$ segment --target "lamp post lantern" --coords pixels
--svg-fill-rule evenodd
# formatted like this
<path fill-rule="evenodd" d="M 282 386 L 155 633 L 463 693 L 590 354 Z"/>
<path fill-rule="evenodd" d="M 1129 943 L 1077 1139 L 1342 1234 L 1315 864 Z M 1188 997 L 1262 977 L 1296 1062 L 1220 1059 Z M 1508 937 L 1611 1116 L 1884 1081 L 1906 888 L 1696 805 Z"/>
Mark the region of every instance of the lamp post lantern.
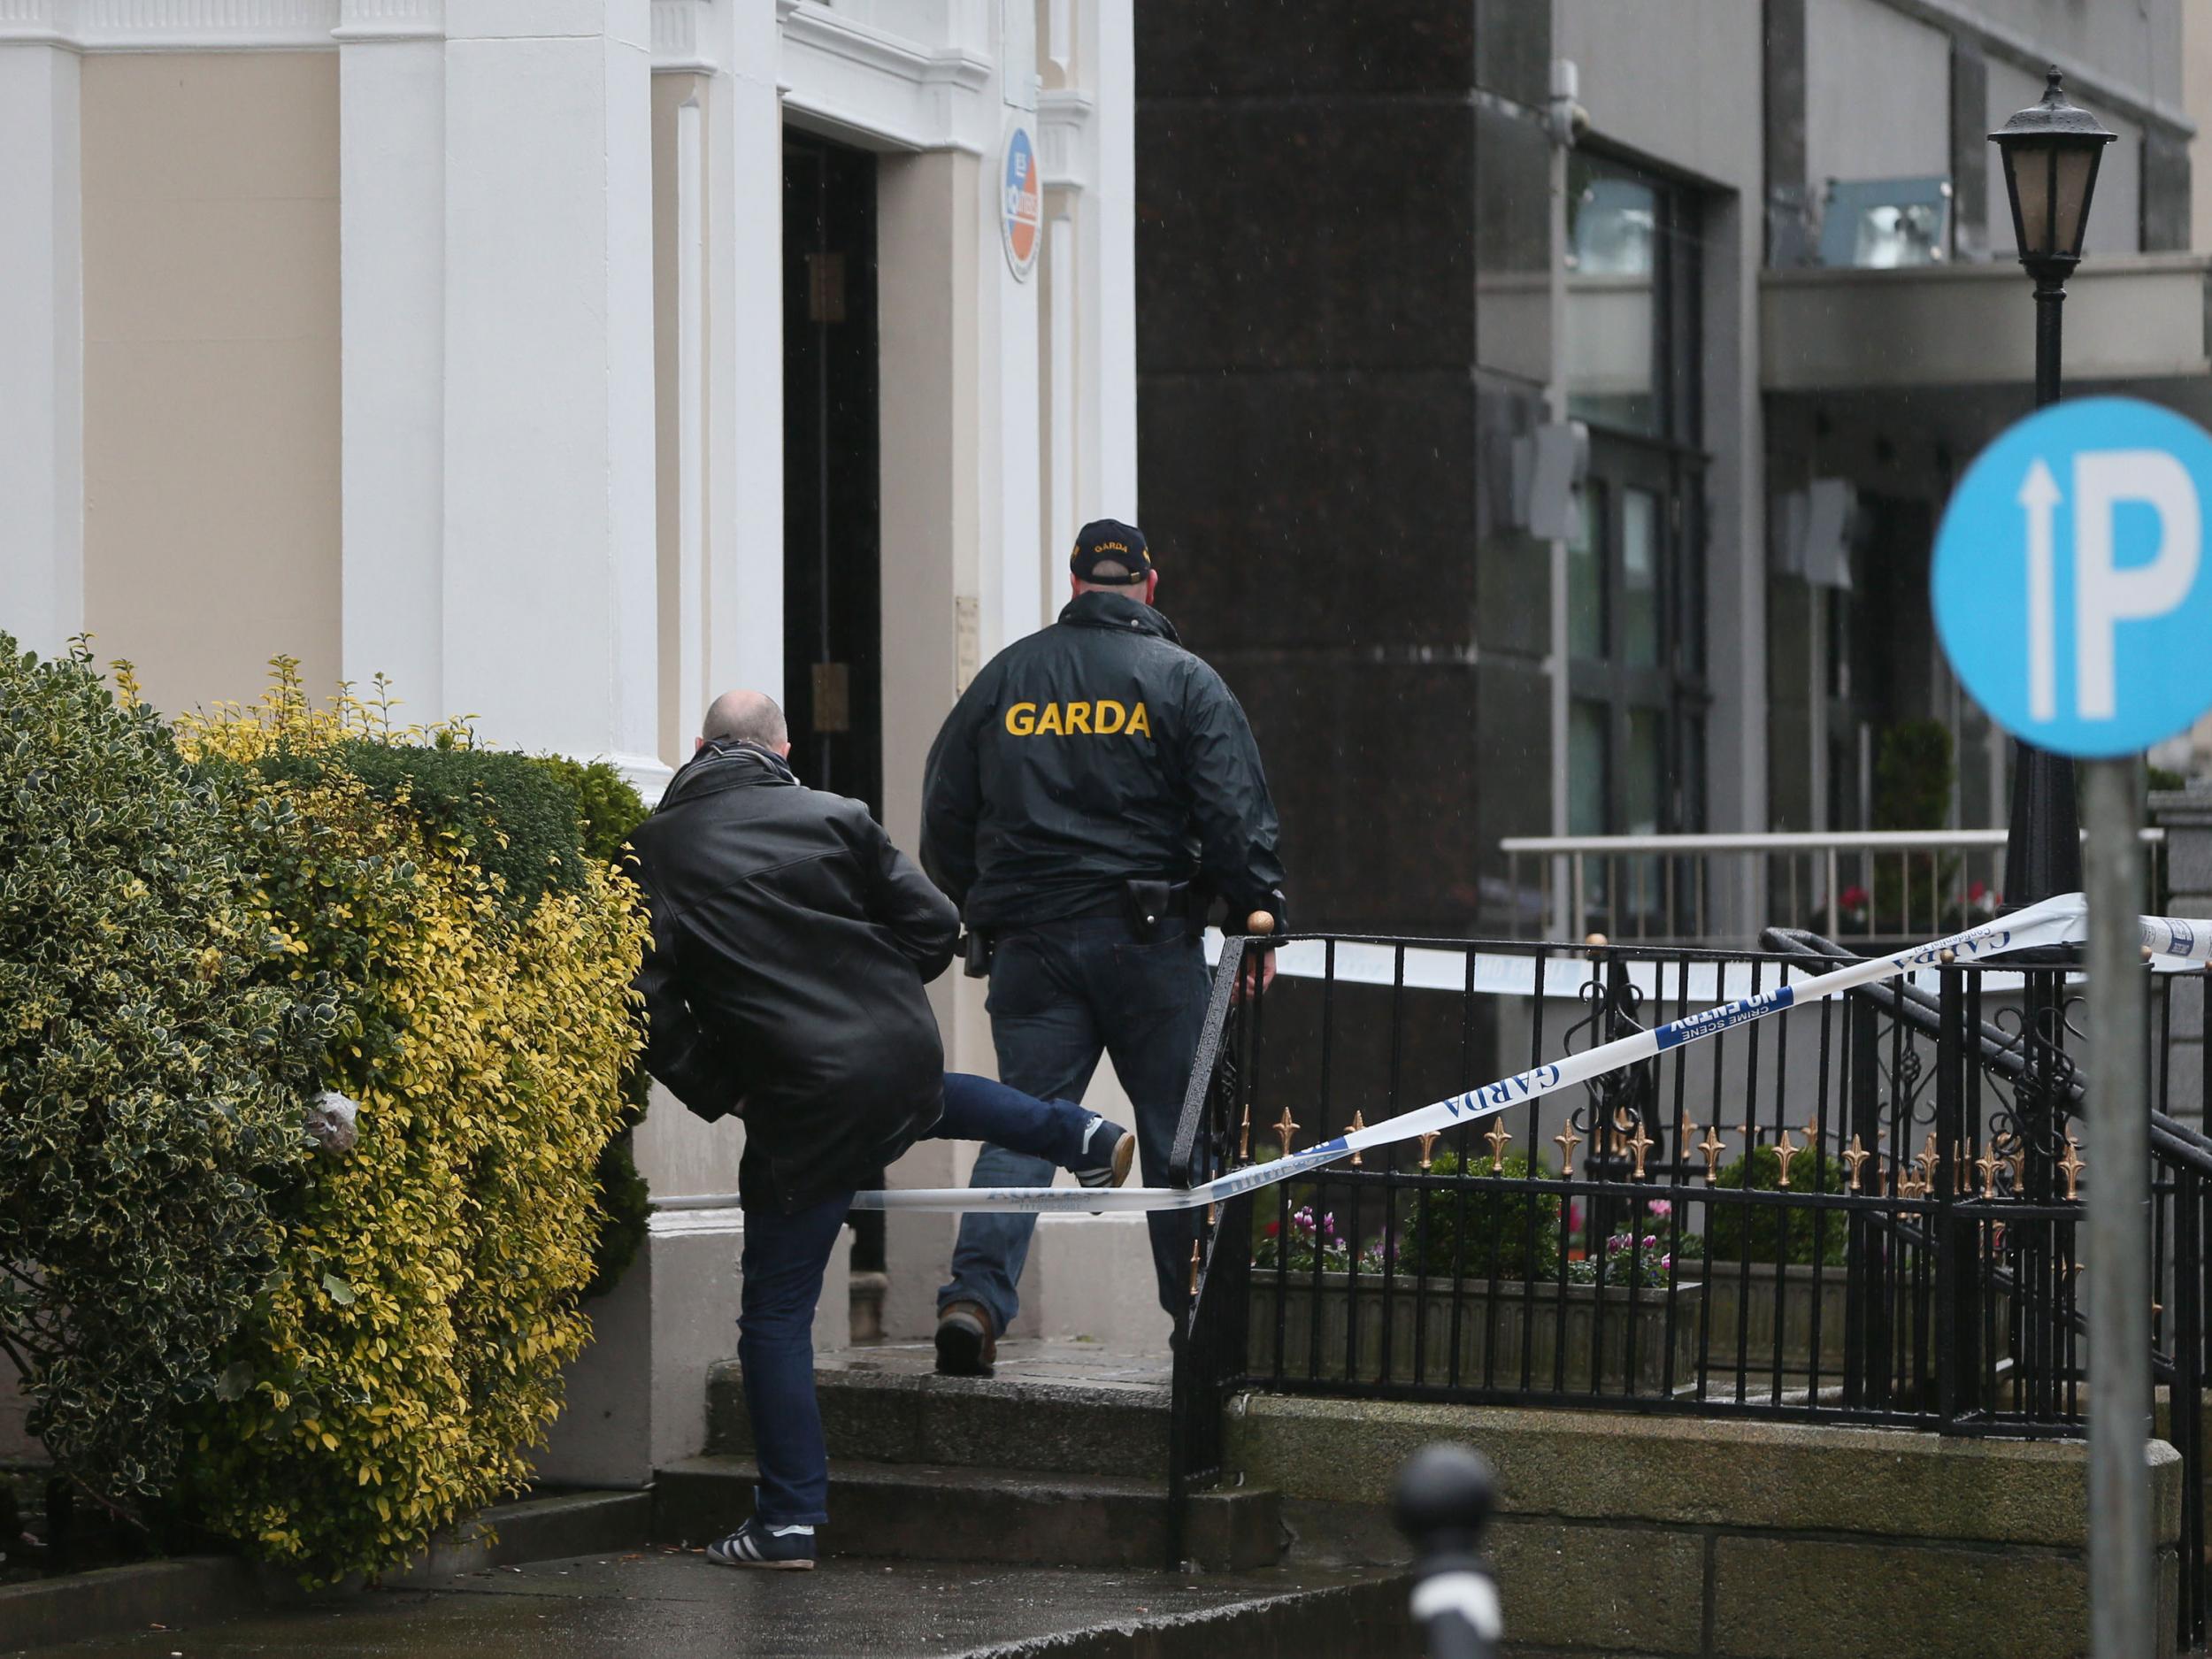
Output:
<path fill-rule="evenodd" d="M 2103 149 L 2116 137 L 2064 96 L 2062 73 L 2052 68 L 2042 101 L 2016 113 L 1990 138 L 2000 149 L 2021 263 L 2034 280 L 2037 311 L 2036 406 L 2053 404 L 2060 399 L 2064 283 L 2079 259 Z M 2023 906 L 2083 887 L 2079 833 L 2072 761 L 2024 743 L 2017 743 L 2007 848 L 2005 886 L 2011 906 Z"/>

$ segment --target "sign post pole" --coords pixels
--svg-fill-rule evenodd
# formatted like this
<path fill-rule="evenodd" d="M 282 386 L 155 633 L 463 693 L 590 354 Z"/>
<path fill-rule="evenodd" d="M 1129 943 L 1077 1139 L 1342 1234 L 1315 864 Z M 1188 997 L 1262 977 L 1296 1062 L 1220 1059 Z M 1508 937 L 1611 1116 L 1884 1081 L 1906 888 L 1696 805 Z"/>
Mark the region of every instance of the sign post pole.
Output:
<path fill-rule="evenodd" d="M 2084 882 L 2088 919 L 2088 1185 L 2082 1241 L 2089 1331 L 2089 1568 L 2093 1659 L 2131 1659 L 2153 1651 L 2156 1614 L 2147 1445 L 2153 1431 L 2151 1330 L 2153 1284 L 2147 992 L 2139 915 L 2145 895 L 2139 755 L 2212 710 L 2212 564 L 2204 541 L 2212 511 L 2212 434 L 2172 411 L 2131 399 L 2096 398 L 2055 404 L 2002 433 L 1970 466 L 1947 508 L 1931 575 L 1938 631 L 1961 684 L 2021 743 L 2082 761 L 2088 833 Z"/>
<path fill-rule="evenodd" d="M 2085 1242 L 2090 1366 L 2089 1559 L 2093 1659 L 2125 1659 L 2154 1652 L 2149 1484 L 2145 1448 L 2152 1433 L 2150 1170 L 2145 1056 L 2146 1000 L 2139 912 L 2144 888 L 2138 766 L 2131 759 L 2100 759 L 2084 763 L 2087 831 L 2085 890 L 2089 908 L 2087 1109 L 2090 1148 Z"/>

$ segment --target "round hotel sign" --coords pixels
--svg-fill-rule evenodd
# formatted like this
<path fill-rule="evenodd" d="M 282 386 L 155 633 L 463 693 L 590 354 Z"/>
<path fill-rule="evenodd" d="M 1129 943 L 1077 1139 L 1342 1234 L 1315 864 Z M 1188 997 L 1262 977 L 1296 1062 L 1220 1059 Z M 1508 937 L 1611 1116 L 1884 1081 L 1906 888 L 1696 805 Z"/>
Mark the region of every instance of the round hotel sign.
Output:
<path fill-rule="evenodd" d="M 1004 246 L 1015 278 L 1025 280 L 1034 266 L 1039 247 L 1041 222 L 1041 197 L 1034 145 L 1025 127 L 1018 123 L 1010 128 L 1005 145 L 1002 180 L 1001 222 Z"/>

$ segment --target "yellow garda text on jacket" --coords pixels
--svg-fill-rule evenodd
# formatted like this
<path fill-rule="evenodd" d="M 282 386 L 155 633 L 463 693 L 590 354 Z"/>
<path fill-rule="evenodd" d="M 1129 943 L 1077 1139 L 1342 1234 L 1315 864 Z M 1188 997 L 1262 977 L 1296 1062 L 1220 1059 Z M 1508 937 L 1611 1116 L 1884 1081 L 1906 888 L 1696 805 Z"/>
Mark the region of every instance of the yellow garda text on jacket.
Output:
<path fill-rule="evenodd" d="M 1019 701 L 1009 706 L 1003 718 L 1006 732 L 1018 737 L 1047 735 L 1152 736 L 1146 703 L 1139 701 L 1131 705 L 1107 698 L 1093 701 L 1049 702 L 1042 703 Z"/>

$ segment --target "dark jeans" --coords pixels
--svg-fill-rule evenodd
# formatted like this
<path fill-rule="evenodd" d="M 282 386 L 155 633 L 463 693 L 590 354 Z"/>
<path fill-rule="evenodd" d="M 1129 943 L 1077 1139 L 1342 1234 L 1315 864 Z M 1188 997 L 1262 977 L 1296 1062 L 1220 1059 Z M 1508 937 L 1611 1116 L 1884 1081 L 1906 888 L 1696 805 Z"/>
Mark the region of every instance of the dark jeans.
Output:
<path fill-rule="evenodd" d="M 1016 1088 L 1048 1098 L 1081 1099 L 1103 1053 L 1133 1102 L 1146 1185 L 1168 1186 L 1168 1164 L 1210 987 L 1201 942 L 1195 936 L 1141 944 L 1123 918 L 1111 916 L 1056 923 L 1002 934 L 995 947 L 987 1002 L 1001 1077 Z M 1019 1310 L 1017 1289 L 1036 1223 L 1035 1215 L 977 1212 L 963 1217 L 949 1282 L 939 1293 L 939 1309 L 958 1300 L 980 1303 L 1002 1333 Z M 1193 1214 L 1155 1211 L 1148 1218 L 1161 1305 L 1172 1317 L 1187 1304 Z M 970 1183 L 978 1187 L 1048 1186 L 1054 1171 L 1047 1162 L 1001 1142 L 979 1154 Z"/>
<path fill-rule="evenodd" d="M 789 1215 L 764 1210 L 747 1211 L 743 1233 L 739 1353 L 760 1475 L 755 1513 L 764 1525 L 818 1525 L 826 1521 L 826 1451 L 814 1385 L 812 1325 L 826 1271 L 852 1201 L 847 1192 Z M 947 1072 L 943 1115 L 931 1138 L 986 1141 L 1020 1147 L 1041 1162 L 1064 1165 L 1078 1157 L 1092 1115 L 1066 1100 L 1041 1100 L 981 1077 Z"/>

